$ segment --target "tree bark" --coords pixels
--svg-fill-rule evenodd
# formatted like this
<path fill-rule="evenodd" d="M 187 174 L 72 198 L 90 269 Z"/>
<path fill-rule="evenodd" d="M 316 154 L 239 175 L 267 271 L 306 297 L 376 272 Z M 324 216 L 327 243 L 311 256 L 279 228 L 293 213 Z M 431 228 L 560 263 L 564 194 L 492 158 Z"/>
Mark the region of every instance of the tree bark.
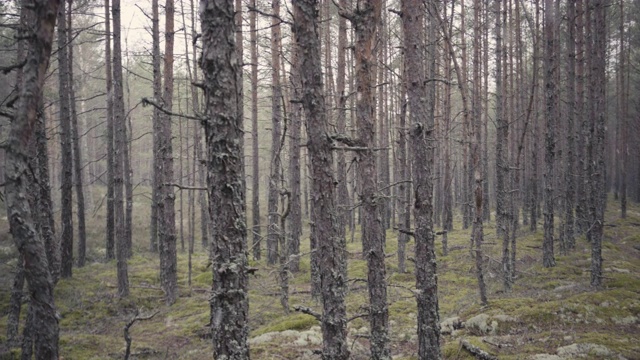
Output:
<path fill-rule="evenodd" d="M 7 213 L 14 242 L 23 259 L 25 278 L 28 284 L 33 314 L 38 320 L 38 326 L 33 327 L 35 342 L 35 354 L 37 359 L 58 359 L 58 340 L 59 328 L 53 292 L 54 286 L 46 254 L 45 244 L 36 228 L 35 220 L 32 216 L 33 212 L 27 196 L 31 190 L 27 179 L 24 174 L 28 172 L 29 148 L 32 141 L 44 82 L 51 52 L 56 18 L 60 4 L 58 0 L 40 1 L 33 2 L 31 10 L 23 8 L 21 11 L 33 11 L 35 24 L 31 27 L 35 32 L 28 37 L 27 61 L 23 69 L 23 77 L 16 114 L 12 122 L 7 142 L 5 162 L 6 166 L 6 181 L 5 190 Z"/>
<path fill-rule="evenodd" d="M 606 49 L 607 37 L 606 12 L 610 2 L 606 0 L 594 0 L 587 11 L 592 12 L 593 30 L 593 44 L 590 55 L 591 60 L 590 86 L 593 91 L 593 99 L 594 111 L 591 120 L 591 155 L 589 159 L 590 167 L 591 194 L 590 215 L 592 223 L 589 231 L 592 246 L 591 253 L 591 286 L 597 288 L 602 287 L 602 247 L 604 215 L 606 201 L 604 153 L 605 149 L 605 114 L 606 110 L 605 101 L 606 92 L 605 88 L 606 80 Z"/>
<path fill-rule="evenodd" d="M 67 35 L 68 57 L 68 75 L 69 83 L 70 107 L 73 154 L 73 161 L 75 184 L 78 227 L 78 267 L 84 266 L 86 257 L 86 232 L 85 209 L 85 202 L 83 186 L 82 168 L 82 155 L 80 139 L 78 127 L 78 119 L 76 107 L 75 89 L 73 71 L 73 58 L 72 11 L 73 0 L 68 0 L 69 7 L 67 16 L 68 28 Z"/>
<path fill-rule="evenodd" d="M 271 85 L 272 93 L 271 152 L 271 156 L 268 195 L 268 213 L 267 260 L 268 264 L 276 264 L 278 260 L 278 250 L 285 251 L 287 249 L 278 249 L 279 229 L 278 201 L 281 178 L 281 141 L 282 111 L 282 89 L 280 79 L 280 38 L 281 34 L 280 27 L 280 0 L 272 0 L 271 45 Z"/>
<path fill-rule="evenodd" d="M 61 256 L 61 278 L 70 278 L 72 275 L 73 259 L 73 189 L 73 166 L 72 143 L 70 101 L 69 60 L 67 42 L 68 38 L 67 33 L 66 10 L 65 1 L 59 8 L 57 30 L 58 54 L 58 77 L 60 133 L 61 151 Z"/>
<path fill-rule="evenodd" d="M 252 232 L 252 246 L 253 250 L 252 254 L 254 260 L 260 260 L 261 256 L 261 238 L 260 197 L 259 150 L 258 117 L 258 57 L 257 36 L 256 15 L 256 11 L 250 11 L 250 41 L 251 63 L 251 115 L 252 125 L 251 129 L 252 139 Z M 251 0 L 251 7 L 256 8 L 256 0 Z"/>
<path fill-rule="evenodd" d="M 356 118 L 358 145 L 367 149 L 358 153 L 358 180 L 361 185 L 360 194 L 362 217 L 361 221 L 362 237 L 362 250 L 367 262 L 368 271 L 367 275 L 369 295 L 369 308 L 371 359 L 390 359 L 388 327 L 388 315 L 385 258 L 384 252 L 385 236 L 384 222 L 382 218 L 382 202 L 377 193 L 378 171 L 374 149 L 376 129 L 375 122 L 375 86 L 374 79 L 376 67 L 374 49 L 374 44 L 381 15 L 381 0 L 364 0 L 354 12 L 356 76 Z"/>
<path fill-rule="evenodd" d="M 158 223 L 163 216 L 160 212 L 162 208 L 160 204 L 160 195 L 162 191 L 162 165 L 160 157 L 161 133 L 161 128 L 160 110 L 154 107 L 153 112 L 153 170 L 152 193 L 152 200 L 150 220 L 150 249 L 153 253 L 158 251 Z M 162 82 L 160 60 L 161 62 L 160 51 L 159 27 L 158 0 L 152 0 L 152 57 L 153 79 L 153 90 L 154 98 L 157 103 L 162 103 Z"/>
<path fill-rule="evenodd" d="M 332 165 L 331 143 L 327 137 L 328 123 L 323 88 L 320 49 L 320 40 L 318 30 L 318 0 L 298 0 L 293 2 L 293 31 L 298 48 L 301 49 L 299 67 L 302 83 L 302 101 L 305 113 L 310 166 L 313 221 L 315 229 L 317 258 L 322 291 L 321 295 L 323 310 L 321 323 L 323 336 L 323 360 L 345 360 L 349 358 L 347 339 L 345 296 L 347 288 L 347 280 L 344 275 L 346 271 L 346 264 L 344 242 L 340 241 L 335 200 L 335 190 Z"/>
<path fill-rule="evenodd" d="M 402 5 L 402 16 L 405 47 L 405 56 L 406 72 L 412 76 L 407 79 L 410 118 L 411 149 L 413 153 L 413 175 L 415 228 L 416 278 L 418 317 L 418 357 L 422 359 L 441 359 L 439 322 L 435 249 L 433 226 L 433 182 L 432 178 L 435 140 L 434 133 L 435 82 L 426 83 L 425 79 L 433 79 L 435 74 L 435 51 L 436 28 L 439 21 L 435 13 L 438 9 L 435 2 L 424 3 L 417 0 L 403 0 Z M 424 20 L 424 13 L 431 13 L 428 24 L 428 32 L 425 39 Z M 427 57 L 426 62 L 420 61 L 425 53 Z M 427 43 L 426 52 L 423 48 Z"/>
<path fill-rule="evenodd" d="M 207 184 L 209 200 L 209 211 L 212 223 L 211 246 L 213 278 L 213 285 L 210 302 L 213 343 L 213 357 L 219 359 L 249 359 L 248 334 L 248 304 L 247 253 L 245 207 L 245 195 L 242 117 L 240 84 L 242 80 L 241 64 L 235 42 L 236 25 L 234 21 L 234 0 L 208 0 L 201 2 L 200 11 L 203 50 L 200 64 L 204 74 L 205 103 L 207 111 L 204 123 L 207 149 Z"/>
<path fill-rule="evenodd" d="M 111 41 L 110 0 L 105 0 L 105 62 L 107 99 L 106 103 L 107 109 L 107 134 L 106 138 L 107 146 L 107 203 L 106 226 L 106 259 L 110 260 L 115 258 L 115 219 L 114 188 L 114 152 L 114 115 L 113 111 L 114 105 L 114 97 L 112 80 L 113 76 L 111 50 Z"/>
<path fill-rule="evenodd" d="M 127 261 L 127 248 L 125 240 L 124 231 L 125 224 L 123 191 L 124 173 L 123 149 L 125 140 L 125 122 L 123 88 L 123 74 L 121 54 L 121 30 L 120 7 L 120 0 L 114 0 L 112 6 L 114 48 L 113 49 L 113 66 L 114 98 L 113 102 L 114 142 L 114 161 L 113 165 L 114 181 L 114 208 L 117 269 L 118 293 L 119 297 L 127 297 L 129 294 L 129 287 Z"/>
<path fill-rule="evenodd" d="M 302 86 L 299 72 L 300 50 L 293 44 L 292 49 L 293 53 L 290 80 L 293 91 L 293 97 L 297 102 L 292 103 L 291 118 L 290 124 L 291 130 L 289 140 L 289 151 L 290 155 L 289 164 L 289 175 L 290 201 L 288 254 L 291 256 L 290 260 L 289 269 L 294 272 L 299 272 L 300 239 L 302 232 L 301 180 L 300 155 L 301 132 L 302 122 L 302 107 L 299 101 L 302 95 Z"/>
<path fill-rule="evenodd" d="M 160 275 L 161 283 L 165 296 L 166 304 L 173 304 L 178 297 L 177 274 L 176 234 L 175 215 L 175 195 L 172 185 L 174 176 L 173 161 L 172 131 L 171 116 L 163 113 L 160 118 L 160 159 L 162 163 L 161 176 L 161 189 L 159 201 L 162 203 L 159 212 L 162 216 L 158 219 L 160 254 Z M 175 9 L 173 0 L 167 0 L 165 4 L 165 36 L 164 73 L 163 106 L 165 110 L 172 112 L 173 96 L 173 65 L 174 59 L 173 55 L 174 39 L 174 15 Z"/>
<path fill-rule="evenodd" d="M 474 191 L 475 199 L 475 208 L 472 234 L 475 247 L 476 273 L 481 301 L 482 305 L 487 305 L 487 298 L 483 267 L 484 260 L 482 247 L 483 239 L 483 203 L 484 199 L 483 188 L 483 183 L 486 179 L 481 162 L 482 140 L 482 125 L 481 82 L 480 78 L 481 66 L 480 60 L 481 28 L 480 17 L 481 7 L 480 0 L 474 0 L 474 21 L 473 54 L 473 100 L 472 104 L 473 112 L 473 131 L 475 138 L 471 145 L 472 169 L 474 169 L 474 178 L 475 186 Z"/>
<path fill-rule="evenodd" d="M 555 146 L 554 125 L 557 120 L 556 97 L 557 96 L 555 75 L 556 69 L 555 40 L 555 22 L 558 21 L 553 0 L 545 0 L 545 15 L 544 19 L 545 47 L 545 120 L 546 124 L 545 141 L 545 164 L 544 183 L 545 187 L 544 196 L 544 229 L 543 252 L 543 264 L 546 268 L 555 266 L 554 247 L 554 191 L 553 187 Z"/>
<path fill-rule="evenodd" d="M 576 68 L 575 37 L 576 5 L 574 1 L 569 1 L 567 5 L 568 32 L 567 47 L 567 152 L 565 174 L 564 180 L 566 193 L 565 197 L 564 232 L 566 250 L 574 249 L 575 245 L 574 224 L 574 219 L 575 195 L 576 191 L 575 184 L 575 128 L 574 121 L 576 113 L 576 92 L 575 88 L 576 82 Z"/>

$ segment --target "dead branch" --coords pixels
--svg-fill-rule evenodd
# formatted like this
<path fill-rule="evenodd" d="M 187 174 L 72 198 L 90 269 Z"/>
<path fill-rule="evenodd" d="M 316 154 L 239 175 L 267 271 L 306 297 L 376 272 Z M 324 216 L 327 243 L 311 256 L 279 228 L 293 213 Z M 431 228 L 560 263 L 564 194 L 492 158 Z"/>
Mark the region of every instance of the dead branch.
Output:
<path fill-rule="evenodd" d="M 498 360 L 498 358 L 473 345 L 466 340 L 462 339 L 460 341 L 461 346 L 466 350 L 473 355 L 478 359 L 485 360 Z"/>
<path fill-rule="evenodd" d="M 295 307 L 294 305 L 294 310 L 305 314 L 310 315 L 317 319 L 319 321 L 323 320 L 321 314 L 318 313 L 311 309 L 312 308 L 302 306 L 300 305 L 296 305 Z"/>
<path fill-rule="evenodd" d="M 128 360 L 130 356 L 130 351 L 132 339 L 129 333 L 129 330 L 133 324 L 137 321 L 141 321 L 148 320 L 152 318 L 160 312 L 157 311 L 150 315 L 141 317 L 139 314 L 139 310 L 137 310 L 135 316 L 125 325 L 124 330 L 124 336 L 126 343 L 126 350 L 124 360 Z"/>

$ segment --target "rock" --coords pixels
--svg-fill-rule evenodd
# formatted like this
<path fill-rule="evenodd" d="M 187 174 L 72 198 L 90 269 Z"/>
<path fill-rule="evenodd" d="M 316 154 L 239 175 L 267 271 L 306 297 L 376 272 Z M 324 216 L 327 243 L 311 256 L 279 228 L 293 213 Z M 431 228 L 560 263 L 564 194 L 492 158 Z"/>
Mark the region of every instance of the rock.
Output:
<path fill-rule="evenodd" d="M 578 287 L 579 285 L 575 283 L 571 284 L 556 287 L 553 291 L 556 292 L 560 292 L 569 291 L 574 289 Z"/>
<path fill-rule="evenodd" d="M 601 307 L 605 307 L 606 308 L 611 306 L 611 303 L 609 301 L 605 301 L 600 304 Z"/>
<path fill-rule="evenodd" d="M 563 360 L 562 358 L 556 355 L 546 354 L 538 354 L 534 355 L 529 359 L 534 360 Z"/>
<path fill-rule="evenodd" d="M 450 317 L 441 322 L 440 326 L 441 328 L 441 334 L 452 334 L 455 330 L 460 329 L 465 327 L 465 323 L 461 321 L 459 317 Z"/>
<path fill-rule="evenodd" d="M 516 322 L 517 320 L 517 319 L 511 316 L 503 314 L 499 314 L 492 316 L 493 319 L 498 321 L 499 322 Z"/>
<path fill-rule="evenodd" d="M 610 271 L 613 272 L 628 274 L 630 273 L 630 270 L 628 269 L 624 269 L 613 267 L 607 269 Z"/>
<path fill-rule="evenodd" d="M 634 324 L 638 322 L 638 317 L 634 316 L 630 316 L 622 318 L 614 317 L 613 316 L 611 320 L 617 325 L 630 325 Z"/>
<path fill-rule="evenodd" d="M 589 355 L 599 356 L 604 357 L 608 357 L 612 355 L 612 352 L 605 346 L 596 344 L 588 343 L 581 344 L 572 344 L 567 346 L 561 347 L 557 349 L 557 353 L 560 357 L 565 358 L 572 359 L 582 357 L 586 357 Z"/>
<path fill-rule="evenodd" d="M 266 343 L 272 341 L 274 337 L 279 333 L 276 332 L 269 332 L 250 339 L 248 341 L 250 345 L 256 345 Z"/>
<path fill-rule="evenodd" d="M 490 319 L 489 315 L 485 314 L 480 314 L 467 320 L 465 323 L 466 328 L 472 332 L 479 335 L 485 335 L 494 333 L 494 329 L 489 323 L 489 319 Z"/>

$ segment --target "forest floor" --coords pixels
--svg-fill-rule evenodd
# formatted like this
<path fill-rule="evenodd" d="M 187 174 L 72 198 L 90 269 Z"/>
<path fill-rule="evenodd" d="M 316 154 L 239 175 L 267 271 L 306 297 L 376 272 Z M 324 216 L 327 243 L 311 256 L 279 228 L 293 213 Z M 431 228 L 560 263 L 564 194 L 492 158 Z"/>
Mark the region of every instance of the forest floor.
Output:
<path fill-rule="evenodd" d="M 448 236 L 450 253 L 443 257 L 440 236 L 437 241 L 440 318 L 443 323 L 442 347 L 445 359 L 474 359 L 460 344 L 465 340 L 502 359 L 640 359 L 640 207 L 633 203 L 625 220 L 619 218 L 616 205 L 610 200 L 603 250 L 605 276 L 603 289 L 594 290 L 589 287 L 590 247 L 584 237 L 578 238 L 576 250 L 568 255 L 556 256 L 557 266 L 546 270 L 541 264 L 542 225 L 535 234 L 523 228 L 517 242 L 517 278 L 510 294 L 503 292 L 500 267 L 501 241 L 495 238 L 493 222 L 485 227 L 486 278 L 490 305 L 480 306 L 473 261 L 468 250 L 470 229 L 461 230 L 460 219 L 456 219 L 455 228 Z M 116 261 L 104 262 L 103 233 L 104 216 L 95 215 L 90 219 L 88 264 L 82 268 L 74 268 L 73 278 L 60 280 L 56 288 L 55 297 L 60 317 L 60 352 L 63 359 L 123 359 L 125 346 L 123 328 L 138 310 L 142 316 L 158 312 L 152 319 L 136 322 L 131 328 L 133 359 L 211 359 L 211 343 L 207 329 L 209 314 L 208 296 L 212 278 L 207 255 L 196 240 L 191 287 L 188 282 L 188 254 L 178 252 L 180 298 L 170 308 L 163 303 L 159 280 L 157 255 L 147 252 L 148 234 L 143 211 L 135 219 L 135 254 L 129 261 L 131 296 L 120 300 L 116 295 Z M 277 268 L 267 266 L 263 260 L 250 265 L 259 269 L 250 279 L 250 346 L 252 359 L 320 359 L 312 352 L 321 348 L 319 325 L 313 317 L 295 312 L 285 313 L 278 298 Z M 410 289 L 415 287 L 412 262 L 407 260 L 408 273 L 398 273 L 396 252 L 397 240 L 395 231 L 387 232 L 387 266 L 391 348 L 393 359 L 417 359 L 416 304 Z M 0 222 L 0 359 L 19 358 L 19 352 L 6 349 L 6 324 L 9 299 L 16 254 L 4 217 Z M 366 278 L 366 265 L 362 257 L 358 232 L 353 243 L 348 238 L 350 288 L 347 299 L 348 316 L 360 313 L 367 302 L 366 283 L 358 280 Z M 321 306 L 310 298 L 309 255 L 302 258 L 300 273 L 292 274 L 290 305 L 303 305 L 319 310 Z M 353 359 L 368 359 L 367 318 L 359 318 L 349 323 L 349 343 Z M 309 244 L 307 235 L 302 245 L 306 250 Z M 413 240 L 407 253 L 413 255 Z"/>

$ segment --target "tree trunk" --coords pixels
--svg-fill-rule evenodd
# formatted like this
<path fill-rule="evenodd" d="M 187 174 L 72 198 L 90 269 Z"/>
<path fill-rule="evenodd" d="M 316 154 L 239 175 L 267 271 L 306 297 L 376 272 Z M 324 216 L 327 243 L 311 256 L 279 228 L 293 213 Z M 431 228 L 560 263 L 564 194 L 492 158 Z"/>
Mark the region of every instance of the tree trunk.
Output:
<path fill-rule="evenodd" d="M 161 190 L 159 200 L 162 204 L 159 212 L 162 216 L 158 219 L 160 254 L 160 277 L 167 304 L 173 304 L 178 297 L 177 274 L 176 236 L 175 213 L 175 194 L 171 184 L 174 180 L 172 134 L 171 117 L 166 114 L 161 114 L 160 121 L 160 159 L 162 163 L 161 176 Z M 174 15 L 175 9 L 173 0 L 167 0 L 165 4 L 165 41 L 164 64 L 164 75 L 163 106 L 167 111 L 172 111 L 173 97 L 173 72 L 174 22 Z"/>
<path fill-rule="evenodd" d="M 150 249 L 153 253 L 158 251 L 158 224 L 163 215 L 159 212 L 162 210 L 160 195 L 162 191 L 162 164 L 160 156 L 161 136 L 161 127 L 160 111 L 154 107 L 153 112 L 153 170 L 152 193 L 152 200 L 150 222 Z M 152 0 L 152 57 L 153 79 L 153 92 L 155 101 L 162 104 L 162 82 L 160 60 L 161 62 L 160 51 L 159 27 L 158 0 Z"/>
<path fill-rule="evenodd" d="M 23 262 L 24 260 L 22 256 L 20 256 L 16 265 L 11 293 L 7 318 L 7 322 L 6 343 L 9 348 L 16 348 L 20 346 L 19 331 L 19 322 L 24 292 L 23 292 L 25 275 Z"/>
<path fill-rule="evenodd" d="M 25 278 L 28 284 L 33 316 L 38 320 L 38 326 L 33 326 L 35 345 L 35 355 L 37 359 L 58 359 L 58 341 L 59 327 L 53 293 L 53 282 L 47 259 L 45 244 L 36 228 L 35 220 L 32 216 L 33 211 L 26 195 L 31 191 L 28 180 L 24 175 L 28 170 L 28 157 L 30 144 L 33 140 L 39 105 L 41 101 L 42 91 L 51 52 L 56 18 L 61 1 L 51 0 L 35 2 L 30 10 L 23 7 L 22 11 L 32 11 L 35 24 L 29 28 L 38 29 L 28 39 L 27 61 L 23 69 L 23 79 L 20 89 L 20 96 L 16 113 L 13 119 L 7 141 L 5 161 L 6 169 L 5 199 L 10 227 L 15 245 L 23 259 Z"/>
<path fill-rule="evenodd" d="M 69 7 L 67 20 L 68 24 L 67 38 L 68 54 L 69 86 L 71 118 L 71 125 L 73 148 L 73 163 L 75 182 L 76 199 L 78 226 L 78 267 L 84 266 L 86 257 L 86 233 L 85 210 L 85 202 L 83 186 L 82 168 L 82 156 L 78 120 L 76 109 L 75 89 L 73 71 L 73 55 L 72 14 L 72 0 L 68 0 Z"/>
<path fill-rule="evenodd" d="M 289 139 L 289 151 L 290 155 L 289 164 L 289 186 L 291 195 L 290 199 L 289 230 L 288 252 L 290 256 L 294 256 L 290 260 L 289 269 L 294 272 L 299 272 L 300 238 L 302 234 L 302 220 L 300 164 L 300 150 L 302 118 L 302 107 L 298 101 L 297 103 L 292 103 L 291 118 L 291 131 Z M 293 91 L 293 99 L 300 100 L 302 95 L 302 85 L 299 72 L 299 49 L 293 44 L 292 49 L 293 53 L 290 80 Z"/>
<path fill-rule="evenodd" d="M 435 12 L 438 11 L 435 2 L 427 2 L 425 10 L 425 4 L 417 0 L 404 0 L 402 4 L 403 24 L 406 72 L 412 76 L 406 79 L 407 83 L 410 114 L 411 149 L 413 153 L 413 175 L 416 254 L 416 278 L 418 317 L 417 321 L 418 341 L 418 357 L 422 359 L 441 359 L 440 340 L 435 249 L 433 226 L 433 183 L 432 176 L 435 138 L 433 133 L 435 98 L 435 82 L 423 81 L 435 78 L 436 54 L 435 46 L 437 19 Z M 428 24 L 428 32 L 425 39 L 424 15 L 428 10 L 431 15 Z M 426 62 L 421 61 L 425 53 L 427 57 Z M 423 49 L 427 43 L 426 53 Z"/>
<path fill-rule="evenodd" d="M 241 97 L 242 70 L 235 42 L 236 25 L 234 21 L 234 0 L 208 0 L 201 3 L 200 10 L 203 49 L 200 63 L 204 74 L 205 99 L 207 112 L 204 124 L 207 149 L 207 183 L 209 199 L 209 211 L 212 223 L 211 246 L 213 278 L 213 286 L 210 302 L 213 343 L 213 357 L 219 359 L 249 359 L 248 334 L 248 299 L 247 258 L 244 167 Z"/>
<path fill-rule="evenodd" d="M 106 138 L 107 146 L 107 203 L 106 226 L 106 259 L 110 260 L 115 258 L 115 218 L 114 189 L 114 152 L 114 116 L 113 112 L 114 104 L 114 97 L 112 80 L 113 74 L 112 68 L 110 18 L 110 0 L 105 0 L 105 59 L 107 99 L 106 103 L 107 109 L 107 134 Z"/>
<path fill-rule="evenodd" d="M 546 130 L 545 135 L 545 164 L 544 183 L 545 187 L 544 196 L 544 229 L 543 252 L 543 264 L 546 268 L 555 266 L 554 247 L 554 193 L 553 189 L 555 142 L 554 131 L 554 125 L 557 120 L 556 98 L 557 94 L 556 90 L 555 75 L 556 68 L 555 41 L 556 41 L 554 32 L 555 28 L 556 16 L 553 0 L 545 0 L 545 16 L 544 20 L 545 48 L 545 109 Z"/>
<path fill-rule="evenodd" d="M 486 286 L 484 280 L 483 264 L 484 260 L 482 247 L 483 239 L 483 203 L 484 199 L 483 188 L 483 183 L 486 179 L 481 162 L 482 140 L 482 122 L 481 85 L 480 74 L 481 70 L 480 55 L 481 30 L 480 15 L 481 9 L 480 0 L 474 0 L 474 17 L 473 60 L 473 131 L 475 138 L 471 145 L 472 169 L 474 169 L 474 178 L 475 186 L 474 191 L 475 199 L 475 208 L 473 226 L 473 242 L 475 245 L 476 274 L 478 282 L 481 303 L 486 306 L 487 302 Z"/>
<path fill-rule="evenodd" d="M 606 45 L 607 41 L 606 30 L 606 13 L 609 1 L 603 0 L 594 0 L 587 11 L 592 12 L 593 29 L 593 44 L 590 55 L 591 59 L 590 87 L 593 91 L 594 115 L 591 119 L 591 154 L 589 161 L 590 165 L 591 197 L 590 213 L 592 222 L 590 231 L 591 246 L 591 286 L 597 288 L 602 287 L 602 246 L 605 205 L 606 201 L 604 153 L 605 149 L 605 116 L 606 108 L 605 104 L 606 64 Z"/>
<path fill-rule="evenodd" d="M 279 217 L 278 210 L 279 189 L 281 180 L 281 149 L 282 99 L 282 89 L 280 81 L 280 38 L 281 34 L 280 27 L 280 0 L 272 0 L 272 7 L 271 40 L 271 73 L 272 103 L 271 156 L 269 182 L 268 197 L 268 220 L 269 218 L 267 241 L 267 260 L 268 264 L 275 264 L 278 260 Z M 280 249 L 284 251 L 287 249 Z"/>
<path fill-rule="evenodd" d="M 68 38 L 67 34 L 66 9 L 65 2 L 59 7 L 57 31 L 58 41 L 58 51 L 57 55 L 58 59 L 59 109 L 61 150 L 61 229 L 61 278 L 68 278 L 72 276 L 73 258 L 73 206 L 72 202 L 73 184 L 73 166 L 72 143 L 70 103 L 69 60 L 67 42 Z"/>
<path fill-rule="evenodd" d="M 309 152 L 311 171 L 311 192 L 313 199 L 313 221 L 316 234 L 323 234 L 317 237 L 316 249 L 321 282 L 323 311 L 322 316 L 323 350 L 322 359 L 327 360 L 345 360 L 349 358 L 349 353 L 346 335 L 347 331 L 345 299 L 347 287 L 347 280 L 344 276 L 346 269 L 346 264 L 344 243 L 339 240 L 338 223 L 335 202 L 335 192 L 332 164 L 331 144 L 327 137 L 328 124 L 323 91 L 319 33 L 318 35 L 318 0 L 301 0 L 293 2 L 293 14 L 294 20 L 293 31 L 298 48 L 306 50 L 300 52 L 299 69 L 303 86 L 302 99 L 307 125 L 307 148 Z"/>
<path fill-rule="evenodd" d="M 576 194 L 575 181 L 575 127 L 574 122 L 576 111 L 575 103 L 576 101 L 576 92 L 575 87 L 576 83 L 575 74 L 576 68 L 575 37 L 576 5 L 574 1 L 569 1 L 567 4 L 568 33 L 567 46 L 567 117 L 567 153 L 564 182 L 566 195 L 565 194 L 564 234 L 566 246 L 566 251 L 575 248 L 574 220 L 575 192 Z"/>
<path fill-rule="evenodd" d="M 388 343 L 388 314 L 384 247 L 385 241 L 385 233 L 381 207 L 381 200 L 377 194 L 377 183 L 378 172 L 376 164 L 376 155 L 373 149 L 375 145 L 375 85 L 374 80 L 376 63 L 374 51 L 374 45 L 377 29 L 381 14 L 381 0 L 365 0 L 356 11 L 354 24 L 355 32 L 356 86 L 357 90 L 356 107 L 357 133 L 359 145 L 367 149 L 358 153 L 358 180 L 361 185 L 360 193 L 362 216 L 361 224 L 362 232 L 362 250 L 365 255 L 368 269 L 369 311 L 369 317 L 371 329 L 370 341 L 371 349 L 371 359 L 385 359 L 390 358 Z"/>
<path fill-rule="evenodd" d="M 250 41 L 251 63 L 251 115 L 252 125 L 251 129 L 252 139 L 252 246 L 253 250 L 252 255 L 254 260 L 259 260 L 261 256 L 260 195 L 259 188 L 260 182 L 259 165 L 260 161 L 259 157 L 258 118 L 258 57 L 257 36 L 256 15 L 256 11 L 250 11 Z M 251 0 L 251 7 L 256 8 L 256 0 Z"/>
<path fill-rule="evenodd" d="M 124 228 L 125 226 L 123 192 L 124 172 L 123 149 L 125 145 L 125 120 L 123 90 L 123 77 L 121 53 L 121 32 L 120 9 L 120 0 L 114 0 L 112 7 L 114 48 L 113 49 L 113 69 L 114 95 L 113 104 L 114 108 L 113 112 L 114 132 L 114 162 L 113 166 L 114 180 L 114 203 L 116 248 L 118 293 L 119 297 L 127 297 L 129 294 L 129 287 L 127 261 L 127 248 L 125 240 Z"/>

